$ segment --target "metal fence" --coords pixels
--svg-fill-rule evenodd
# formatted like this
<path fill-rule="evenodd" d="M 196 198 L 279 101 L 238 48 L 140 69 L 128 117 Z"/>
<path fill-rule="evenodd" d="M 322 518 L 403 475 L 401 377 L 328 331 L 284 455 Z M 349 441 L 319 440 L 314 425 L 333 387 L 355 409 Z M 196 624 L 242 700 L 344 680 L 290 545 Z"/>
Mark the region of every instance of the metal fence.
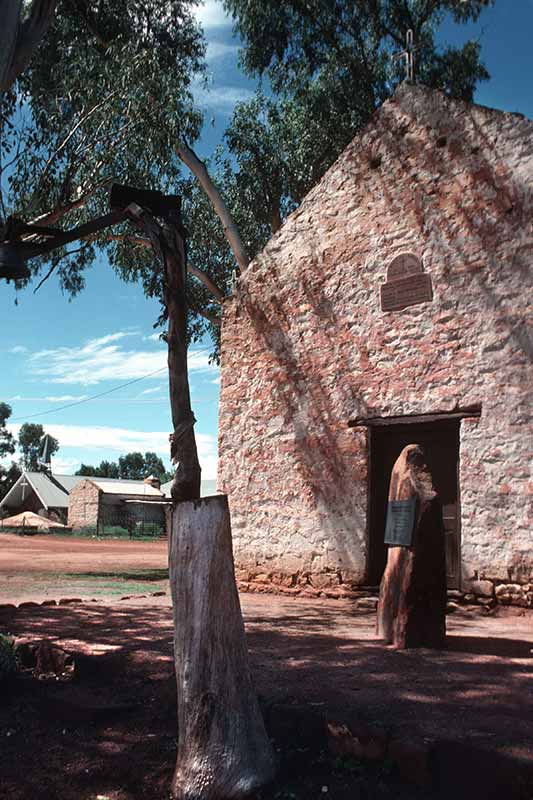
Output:
<path fill-rule="evenodd" d="M 102 537 L 129 538 L 159 538 L 166 537 L 166 521 L 165 508 L 164 504 L 142 503 L 132 503 L 128 502 L 118 505 L 100 505 L 97 524 L 82 526 L 75 532 Z"/>

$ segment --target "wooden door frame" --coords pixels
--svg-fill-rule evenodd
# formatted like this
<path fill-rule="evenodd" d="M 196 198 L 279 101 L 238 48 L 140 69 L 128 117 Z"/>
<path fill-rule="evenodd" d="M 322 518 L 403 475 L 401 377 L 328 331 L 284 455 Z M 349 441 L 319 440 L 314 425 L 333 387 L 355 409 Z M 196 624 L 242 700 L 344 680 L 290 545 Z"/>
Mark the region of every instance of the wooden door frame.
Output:
<path fill-rule="evenodd" d="M 457 519 L 459 548 L 458 571 L 458 587 L 462 585 L 461 564 L 462 523 L 461 504 L 460 463 L 461 430 L 460 421 L 464 418 L 479 418 L 481 414 L 481 404 L 464 407 L 451 412 L 441 412 L 412 415 L 406 415 L 390 417 L 360 417 L 348 422 L 349 427 L 367 427 L 367 491 L 365 541 L 366 548 L 365 567 L 365 582 L 369 583 L 371 579 L 370 570 L 370 559 L 371 539 L 373 475 L 372 457 L 375 452 L 376 432 L 377 428 L 408 426 L 445 422 L 458 421 L 459 447 L 456 469 L 457 493 Z"/>

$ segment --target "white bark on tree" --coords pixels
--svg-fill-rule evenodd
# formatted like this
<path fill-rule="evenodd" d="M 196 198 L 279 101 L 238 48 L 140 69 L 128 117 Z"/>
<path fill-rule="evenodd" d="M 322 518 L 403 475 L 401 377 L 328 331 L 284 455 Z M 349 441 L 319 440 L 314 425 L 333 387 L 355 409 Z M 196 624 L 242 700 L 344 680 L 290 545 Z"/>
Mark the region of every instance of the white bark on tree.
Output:
<path fill-rule="evenodd" d="M 22 0 L 0 0 L 0 17 L 2 24 L 0 28 L 0 93 L 8 90 L 19 76 L 27 67 L 34 53 L 45 34 L 53 18 L 56 4 L 56 0 L 33 0 L 28 18 L 21 24 Z"/>
<path fill-rule="evenodd" d="M 182 160 L 195 176 L 212 203 L 214 209 L 222 224 L 225 235 L 229 243 L 241 273 L 245 272 L 249 264 L 250 260 L 236 224 L 226 204 L 219 191 L 213 182 L 204 164 L 187 144 L 180 142 L 176 149 L 177 155 Z"/>
<path fill-rule="evenodd" d="M 274 772 L 274 757 L 259 708 L 250 673 L 244 628 L 235 580 L 231 538 L 230 518 L 226 495 L 176 504 L 173 509 L 169 551 L 170 580 L 174 619 L 174 651 L 178 696 L 178 749 L 176 767 L 172 785 L 172 796 L 178 800 L 236 800 L 247 797 L 272 779 Z"/>

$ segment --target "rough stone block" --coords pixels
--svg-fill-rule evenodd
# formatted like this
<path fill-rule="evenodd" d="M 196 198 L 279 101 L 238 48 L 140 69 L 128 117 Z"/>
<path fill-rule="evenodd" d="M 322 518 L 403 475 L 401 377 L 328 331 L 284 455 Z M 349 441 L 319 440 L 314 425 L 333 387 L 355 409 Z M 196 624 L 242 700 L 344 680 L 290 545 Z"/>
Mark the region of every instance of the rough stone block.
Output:
<path fill-rule="evenodd" d="M 527 592 L 524 591 L 524 586 L 517 584 L 501 584 L 496 586 L 495 595 L 498 602 L 508 605 L 515 605 L 527 608 L 528 604 Z"/>
<path fill-rule="evenodd" d="M 494 585 L 492 581 L 486 580 L 473 580 L 468 583 L 468 588 L 469 592 L 479 595 L 487 597 L 492 597 L 494 594 Z"/>
<path fill-rule="evenodd" d="M 317 574 L 310 574 L 310 580 L 311 584 L 314 588 L 323 589 L 327 589 L 335 587 L 339 585 L 339 575 L 336 573 L 319 573 Z"/>

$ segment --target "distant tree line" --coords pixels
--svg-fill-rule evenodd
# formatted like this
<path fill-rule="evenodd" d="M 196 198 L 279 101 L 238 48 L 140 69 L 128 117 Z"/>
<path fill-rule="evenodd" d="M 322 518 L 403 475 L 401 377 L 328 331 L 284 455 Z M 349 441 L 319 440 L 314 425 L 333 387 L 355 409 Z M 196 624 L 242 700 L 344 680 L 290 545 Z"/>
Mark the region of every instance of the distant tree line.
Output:
<path fill-rule="evenodd" d="M 0 401 L 0 500 L 9 492 L 24 470 L 33 472 L 43 470 L 43 466 L 39 464 L 38 459 L 43 447 L 45 436 L 48 436 L 48 454 L 52 457 L 59 449 L 59 441 L 47 433 L 41 424 L 25 423 L 21 426 L 16 437 L 7 429 L 7 423 L 12 413 L 11 405 Z M 75 474 L 90 477 L 100 477 L 141 480 L 150 475 L 159 478 L 162 484 L 173 478 L 173 472 L 167 471 L 161 458 L 154 452 L 132 452 L 118 458 L 118 462 L 104 460 L 97 466 L 82 464 Z M 8 463 L 10 456 L 15 456 L 18 449 L 20 458 L 14 458 Z"/>
<path fill-rule="evenodd" d="M 166 470 L 162 459 L 153 452 L 147 452 L 143 455 L 139 452 L 132 452 L 118 458 L 118 462 L 104 460 L 97 466 L 88 465 L 82 463 L 79 470 L 74 474 L 90 477 L 115 478 L 134 480 L 141 480 L 151 475 L 157 478 L 163 483 L 173 479 L 173 473 Z"/>

